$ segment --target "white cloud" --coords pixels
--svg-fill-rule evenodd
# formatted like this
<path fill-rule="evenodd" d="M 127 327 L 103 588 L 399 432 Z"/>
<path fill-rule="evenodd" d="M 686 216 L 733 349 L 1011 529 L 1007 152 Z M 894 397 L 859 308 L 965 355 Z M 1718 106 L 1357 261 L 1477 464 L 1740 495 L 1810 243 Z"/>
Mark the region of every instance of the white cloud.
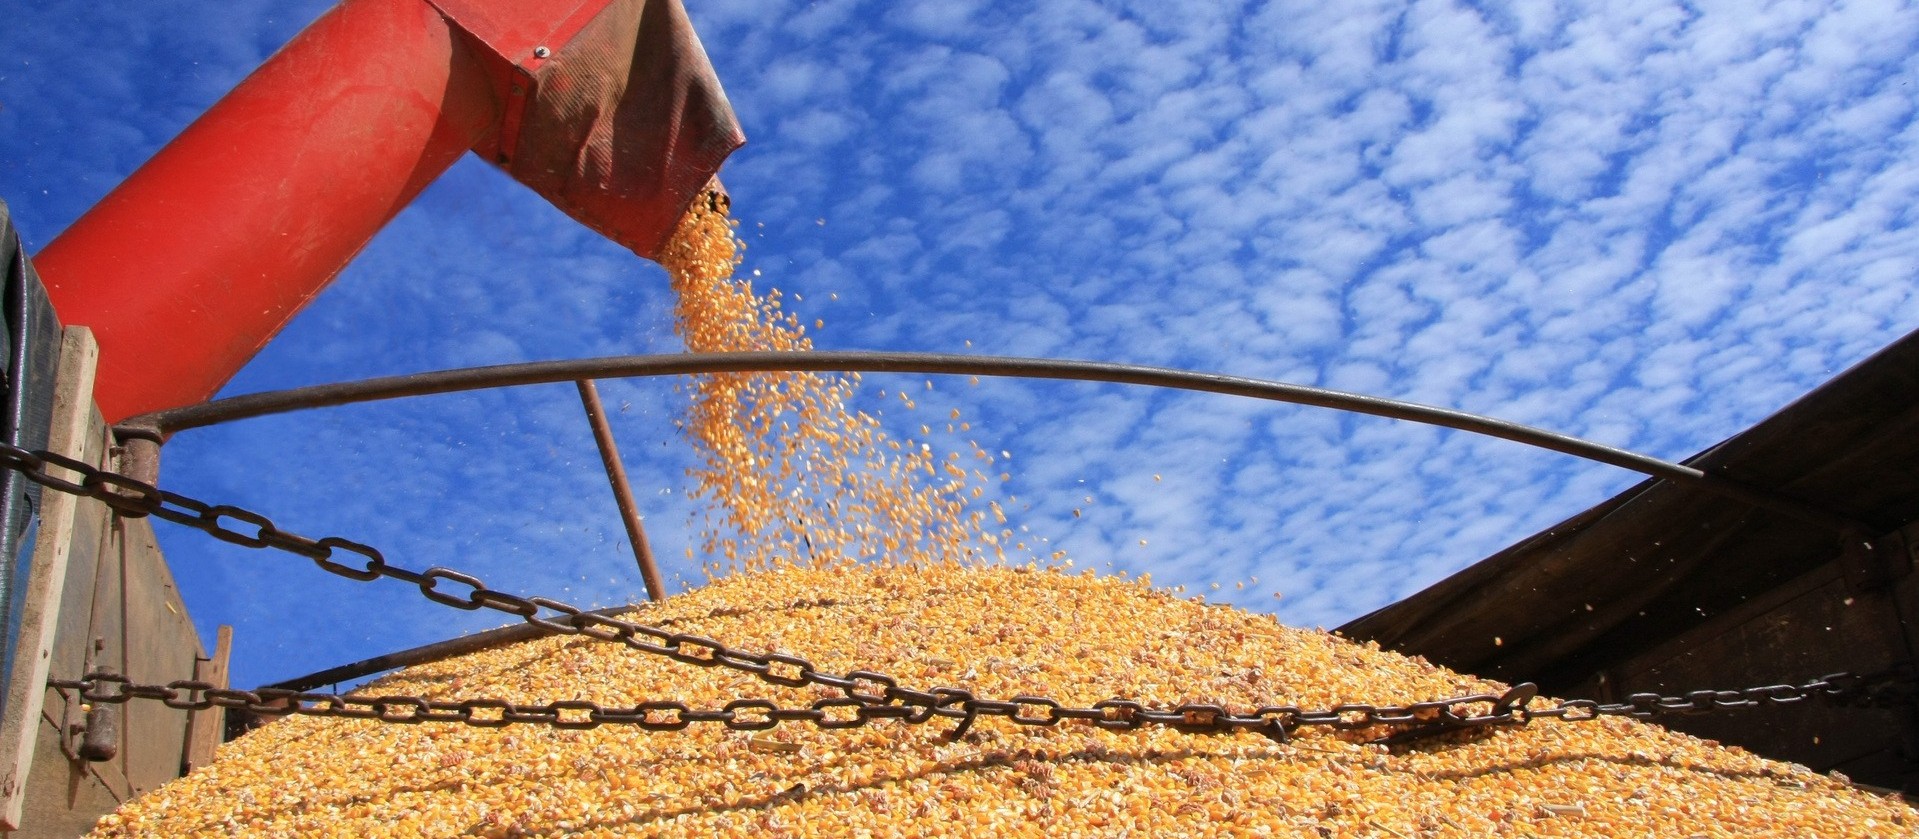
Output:
<path fill-rule="evenodd" d="M 955 2 L 951 0 L 910 0 L 893 5 L 887 20 L 915 35 L 934 38 L 964 33 L 969 22 L 985 4 L 976 0 L 965 2 Z"/>
<path fill-rule="evenodd" d="M 1169 5 L 1065 0 L 1035 5 L 726 2 L 690 6 L 752 140 L 724 172 L 764 283 L 804 294 L 793 311 L 827 320 L 822 346 L 1060 355 L 1206 368 L 1430 401 L 1683 458 L 1737 431 L 1919 323 L 1913 207 L 1919 196 L 1919 131 L 1908 80 L 1919 67 L 1919 15 L 1903 4 L 1323 2 Z M 1026 522 L 1094 567 L 1114 565 L 1267 609 L 1295 623 L 1333 625 L 1406 593 L 1637 481 L 1637 477 L 1504 443 L 1311 409 L 1094 386 L 991 382 L 950 392 L 988 447 L 1011 449 Z M 184 486 L 301 514 L 452 564 L 473 563 L 530 591 L 620 577 L 627 565 L 569 394 L 562 388 L 383 412 L 320 415 L 170 446 L 168 475 Z M 241 378 L 247 388 L 522 358 L 671 350 L 663 280 L 470 161 L 435 188 Z M 0 151 L 0 185 L 28 233 L 46 238 L 206 103 L 175 90 L 230 83 L 267 46 L 243 36 L 263 5 L 233 13 L 240 36 L 119 9 L 81 16 L 103 33 L 92 63 L 20 49 L 21 40 L 53 41 L 74 9 L 23 11 L 0 37 L 11 62 L 0 85 L 0 134 L 62 138 Z M 666 429 L 675 398 L 661 382 L 619 386 L 631 408 L 629 465 L 651 488 L 663 556 L 679 557 L 687 508 L 671 486 L 684 457 Z M 190 598 L 196 609 L 246 611 L 260 628 L 276 599 Z M 395 469 L 418 479 L 390 497 L 350 490 Z M 177 47 L 211 41 L 210 66 L 181 69 Z M 368 602 L 406 622 L 426 608 L 400 597 Z M 383 652 L 393 639 L 356 629 L 355 652 Z M 262 462 L 274 482 L 240 480 Z"/>

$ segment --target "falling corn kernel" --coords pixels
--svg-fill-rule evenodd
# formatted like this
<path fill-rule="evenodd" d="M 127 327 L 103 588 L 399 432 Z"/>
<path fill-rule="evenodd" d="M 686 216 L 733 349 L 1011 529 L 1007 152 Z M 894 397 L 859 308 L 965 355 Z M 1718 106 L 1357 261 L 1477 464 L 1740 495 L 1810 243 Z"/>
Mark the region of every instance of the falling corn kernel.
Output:
<path fill-rule="evenodd" d="M 697 540 L 706 556 L 719 558 L 718 573 L 764 570 L 789 560 L 820 567 L 878 559 L 895 564 L 915 564 L 982 555 L 980 535 L 965 514 L 970 500 L 982 496 L 970 473 L 935 468 L 943 458 L 927 444 L 903 445 L 877 426 L 877 419 L 850 408 L 859 377 L 793 372 L 713 374 L 692 379 L 683 431 L 694 446 L 699 464 L 690 470 L 693 496 L 711 507 Z M 790 316 L 780 315 L 777 288 L 760 293 L 734 277 L 741 247 L 725 214 L 696 202 L 662 256 L 676 294 L 676 328 L 691 351 L 812 350 L 812 345 Z M 893 393 L 908 411 L 917 406 L 904 390 Z M 920 425 L 921 435 L 931 436 L 931 426 Z"/>
<path fill-rule="evenodd" d="M 1075 723 L 1039 728 L 988 717 L 954 743 L 944 727 L 886 720 L 846 731 L 782 722 L 773 733 L 734 732 L 710 723 L 660 733 L 614 724 L 583 731 L 300 717 L 279 720 L 220 747 L 216 761 L 101 818 L 93 836 L 822 836 L 871 835 L 1086 836 L 1845 836 L 1912 835 L 1918 814 L 1901 802 L 1856 792 L 1841 781 L 1621 717 L 1503 729 L 1465 740 L 1392 753 L 1367 742 L 1376 732 L 1314 725 L 1281 744 L 1255 736 L 1198 736 L 1155 725 L 1130 732 Z M 683 429 L 698 451 L 693 491 L 716 509 L 700 536 L 711 584 L 641 608 L 632 619 L 720 640 L 739 649 L 797 654 L 824 672 L 879 671 L 915 688 L 956 687 L 988 697 L 1047 696 L 1077 708 L 1116 696 L 1162 707 L 1196 701 L 1243 713 L 1274 702 L 1318 709 L 1345 703 L 1393 704 L 1508 688 L 1325 633 L 1288 629 L 1268 617 L 1176 598 L 1140 580 L 983 564 L 1013 533 L 971 506 L 987 476 L 963 470 L 936 486 L 920 483 L 943 459 L 924 446 L 898 446 L 871 417 L 847 407 L 859 378 L 795 373 L 728 373 L 693 379 Z M 448 701 L 478 696 L 517 704 L 579 699 L 617 708 L 668 699 L 702 711 L 752 697 L 803 708 L 822 693 L 776 686 L 728 668 L 692 666 L 587 638 L 549 637 L 413 667 L 365 689 Z M 663 256 L 678 295 L 677 324 L 690 351 L 811 349 L 796 320 L 779 314 L 777 290 L 761 296 L 733 276 L 740 254 L 733 223 L 697 201 Z"/>

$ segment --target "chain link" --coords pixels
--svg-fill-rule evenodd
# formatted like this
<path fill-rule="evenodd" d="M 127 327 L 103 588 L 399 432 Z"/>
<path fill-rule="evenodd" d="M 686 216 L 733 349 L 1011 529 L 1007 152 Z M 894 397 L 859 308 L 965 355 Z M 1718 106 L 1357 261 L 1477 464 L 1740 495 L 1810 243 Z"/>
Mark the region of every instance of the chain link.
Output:
<path fill-rule="evenodd" d="M 1733 691 L 1697 691 L 1681 695 L 1635 694 L 1616 704 L 1573 699 L 1545 707 L 1532 707 L 1538 688 L 1525 682 L 1500 695 L 1481 694 L 1403 705 L 1344 704 L 1321 710 L 1271 705 L 1240 714 L 1216 704 L 1185 704 L 1157 710 L 1133 701 L 1113 699 L 1075 708 L 1046 697 L 1023 695 L 1004 700 L 982 699 L 963 689 L 937 688 L 924 703 L 880 704 L 855 695 L 820 698 L 803 707 L 785 707 L 765 699 L 736 699 L 717 709 L 697 709 L 670 699 L 613 707 L 579 699 L 529 705 L 488 698 L 437 700 L 411 695 L 334 694 L 277 689 L 235 690 L 202 681 L 178 680 L 163 685 L 134 683 L 128 676 L 102 671 L 74 680 L 49 679 L 49 687 L 74 691 L 83 702 L 117 704 L 147 699 L 190 712 L 220 707 L 265 716 L 308 715 L 407 724 L 443 722 L 490 728 L 535 723 L 562 729 L 590 729 L 605 725 L 633 725 L 649 731 L 678 731 L 696 724 L 717 724 L 736 731 L 765 731 L 785 722 L 807 723 L 822 729 L 849 729 L 889 719 L 915 725 L 942 718 L 960 721 L 947 737 L 958 740 L 981 717 L 1001 717 L 1017 725 L 1051 727 L 1071 720 L 1122 732 L 1156 724 L 1189 733 L 1222 734 L 1250 731 L 1284 743 L 1300 728 L 1317 726 L 1342 731 L 1387 727 L 1373 742 L 1400 744 L 1464 730 L 1526 725 L 1536 720 L 1587 721 L 1610 715 L 1649 719 L 1660 716 L 1796 703 L 1813 698 L 1849 705 L 1885 686 L 1910 683 L 1911 672 L 1893 671 L 1870 678 L 1839 673 L 1799 685 L 1772 685 Z"/>
<path fill-rule="evenodd" d="M 868 695 L 852 690 L 859 679 L 817 670 L 809 659 L 786 654 L 758 654 L 734 649 L 714 639 L 671 631 L 610 616 L 594 614 L 567 603 L 542 597 L 522 597 L 488 588 L 480 578 L 440 566 L 417 571 L 391 565 L 378 549 L 338 537 L 315 539 L 282 530 L 266 515 L 230 505 L 213 505 L 51 452 L 26 450 L 0 442 L 0 467 L 18 471 L 26 478 L 48 488 L 98 500 L 127 518 L 153 516 L 207 533 L 217 539 L 243 547 L 284 551 L 313 561 L 324 571 L 360 582 L 386 578 L 414 585 L 428 600 L 462 610 L 490 609 L 515 616 L 549 633 L 586 636 L 701 667 L 721 666 L 751 674 L 773 684 L 788 687 L 818 686 L 839 689 L 870 704 L 884 704 L 918 692 L 901 692 L 893 680 L 880 674 L 865 674 L 865 681 L 885 686 L 886 693 Z M 52 474 L 50 466 L 70 470 L 81 476 L 77 482 Z M 345 562 L 334 559 L 341 552 L 352 556 Z"/>
<path fill-rule="evenodd" d="M 78 680 L 49 680 L 49 687 L 78 691 L 84 701 L 116 704 L 144 698 L 189 711 L 221 707 L 267 716 L 302 715 L 376 720 L 391 723 L 453 722 L 482 727 L 537 723 L 564 729 L 590 729 L 605 724 L 631 724 L 647 730 L 681 730 L 697 723 L 719 723 L 732 730 L 762 731 L 793 720 L 826 729 L 857 728 L 885 718 L 918 725 L 938 718 L 959 721 L 948 737 L 959 739 L 982 717 L 1000 717 L 1022 726 L 1053 726 L 1072 720 L 1114 731 L 1157 725 L 1191 733 L 1257 733 L 1283 743 L 1299 728 L 1317 726 L 1340 730 L 1389 728 L 1378 742 L 1404 742 L 1462 730 L 1529 724 L 1535 720 L 1585 721 L 1607 716 L 1653 717 L 1796 703 L 1812 698 L 1871 707 L 1919 705 L 1919 679 L 1908 666 L 1874 675 L 1834 674 L 1802 684 L 1666 695 L 1639 692 L 1616 704 L 1574 699 L 1535 709 L 1536 685 L 1522 682 L 1501 695 L 1479 694 L 1400 705 L 1346 704 L 1314 710 L 1279 704 L 1237 714 L 1219 704 L 1191 703 L 1157 709 L 1132 700 L 1108 699 L 1086 707 L 1070 707 L 1048 697 L 1023 695 L 999 701 L 956 688 L 910 689 L 884 673 L 860 670 L 838 675 L 820 671 L 803 656 L 740 651 L 712 639 L 589 612 L 545 597 L 523 597 L 491 589 L 476 577 L 438 566 L 419 572 L 391 565 L 378 549 L 338 537 L 313 539 L 282 530 L 266 515 L 230 505 L 213 505 L 54 453 L 25 450 L 0 441 L 0 464 L 49 489 L 98 500 L 125 517 L 155 516 L 243 547 L 284 551 L 310 560 L 329 573 L 359 582 L 388 578 L 414 585 L 427 600 L 463 610 L 489 609 L 512 615 L 552 634 L 585 636 L 697 666 L 730 668 L 782 687 L 820 686 L 845 694 L 789 708 L 764 699 L 737 699 L 716 710 L 697 710 L 674 700 L 611 708 L 579 699 L 520 705 L 496 699 L 436 700 L 407 695 L 328 694 L 268 688 L 238 691 L 191 679 L 147 685 L 113 673 L 94 672 Z M 79 474 L 77 483 L 54 474 L 49 466 Z M 464 593 L 441 588 L 443 580 Z"/>

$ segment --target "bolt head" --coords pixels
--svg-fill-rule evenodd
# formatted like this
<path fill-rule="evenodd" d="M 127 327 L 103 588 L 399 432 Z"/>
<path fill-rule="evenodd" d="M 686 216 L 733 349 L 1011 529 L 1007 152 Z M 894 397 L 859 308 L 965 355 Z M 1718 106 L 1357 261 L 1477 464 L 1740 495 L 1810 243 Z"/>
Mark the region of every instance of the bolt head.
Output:
<path fill-rule="evenodd" d="M 534 48 L 533 52 L 533 56 L 538 59 L 543 59 L 547 58 L 552 54 L 549 48 L 545 46 L 539 46 Z"/>

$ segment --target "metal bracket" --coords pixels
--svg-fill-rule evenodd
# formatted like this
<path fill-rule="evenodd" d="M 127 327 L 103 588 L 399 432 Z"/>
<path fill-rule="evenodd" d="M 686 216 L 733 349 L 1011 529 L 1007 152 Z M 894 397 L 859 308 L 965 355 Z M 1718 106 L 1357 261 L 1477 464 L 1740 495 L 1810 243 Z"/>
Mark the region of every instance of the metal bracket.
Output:
<path fill-rule="evenodd" d="M 90 762 L 112 761 L 117 755 L 120 738 L 120 730 L 117 706 L 105 704 L 99 704 L 91 707 L 87 712 L 78 750 L 79 757 Z"/>
<path fill-rule="evenodd" d="M 120 444 L 117 448 L 119 472 L 135 480 L 151 485 L 157 485 L 160 466 L 161 442 L 158 435 L 130 433 L 125 429 L 116 428 L 115 433 Z"/>

